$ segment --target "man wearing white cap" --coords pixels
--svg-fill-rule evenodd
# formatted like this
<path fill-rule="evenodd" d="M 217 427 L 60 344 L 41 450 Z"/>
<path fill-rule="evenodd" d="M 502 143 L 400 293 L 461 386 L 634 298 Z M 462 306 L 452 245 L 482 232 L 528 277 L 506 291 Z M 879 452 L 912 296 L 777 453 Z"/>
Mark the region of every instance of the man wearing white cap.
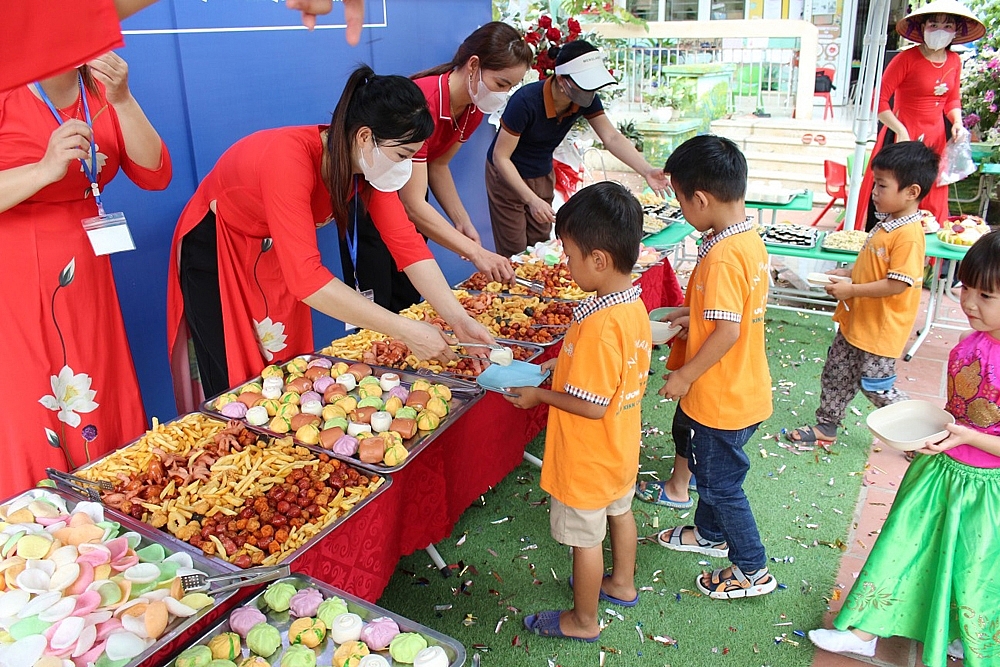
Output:
<path fill-rule="evenodd" d="M 549 238 L 555 215 L 552 205 L 554 189 L 553 153 L 580 116 L 585 117 L 609 152 L 643 176 L 653 190 L 662 193 L 669 183 L 662 169 L 649 164 L 628 139 L 618 132 L 605 114 L 597 90 L 617 82 L 604 65 L 602 54 L 592 45 L 580 39 L 562 46 L 555 57 L 555 76 L 524 86 L 511 97 L 502 116 L 500 129 L 487 154 L 486 183 L 496 253 L 507 256 L 522 252 L 527 247 Z"/>

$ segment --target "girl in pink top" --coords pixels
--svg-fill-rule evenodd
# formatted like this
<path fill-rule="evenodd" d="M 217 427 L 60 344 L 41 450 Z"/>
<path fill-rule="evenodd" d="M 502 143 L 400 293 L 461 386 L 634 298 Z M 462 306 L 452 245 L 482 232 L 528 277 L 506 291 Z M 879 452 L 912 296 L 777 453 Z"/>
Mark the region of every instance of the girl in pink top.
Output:
<path fill-rule="evenodd" d="M 972 328 L 949 354 L 947 408 L 957 422 L 947 426 L 949 436 L 939 443 L 928 442 L 907 472 L 877 542 L 834 623 L 837 630 L 815 629 L 808 634 L 813 643 L 824 650 L 874 656 L 877 637 L 899 635 L 923 642 L 923 662 L 930 667 L 943 667 L 949 655 L 965 658 L 966 667 L 997 665 L 1000 660 L 1000 642 L 996 641 L 1000 620 L 1000 573 L 995 566 L 1000 508 L 1000 256 L 1000 232 L 991 232 L 976 242 L 960 265 L 959 276 L 962 283 L 961 306 Z"/>

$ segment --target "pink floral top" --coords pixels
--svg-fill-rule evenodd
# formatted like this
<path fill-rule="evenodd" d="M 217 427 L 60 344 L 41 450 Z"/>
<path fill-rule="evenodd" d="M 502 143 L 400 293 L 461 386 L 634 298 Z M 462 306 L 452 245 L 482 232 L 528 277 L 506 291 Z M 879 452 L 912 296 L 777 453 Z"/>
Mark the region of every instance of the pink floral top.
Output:
<path fill-rule="evenodd" d="M 949 360 L 946 410 L 955 416 L 957 423 L 990 435 L 1000 436 L 1000 376 L 1000 342 L 984 332 L 976 331 L 963 340 L 950 352 Z M 1000 458 L 970 445 L 958 445 L 945 453 L 961 463 L 980 468 L 1000 468 Z"/>

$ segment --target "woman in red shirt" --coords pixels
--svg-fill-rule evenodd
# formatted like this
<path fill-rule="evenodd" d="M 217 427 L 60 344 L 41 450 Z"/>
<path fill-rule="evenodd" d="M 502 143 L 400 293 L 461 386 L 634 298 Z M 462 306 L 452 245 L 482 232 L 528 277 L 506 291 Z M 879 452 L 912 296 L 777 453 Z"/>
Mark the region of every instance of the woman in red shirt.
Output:
<path fill-rule="evenodd" d="M 44 477 L 47 466 L 69 471 L 139 436 L 147 425 L 108 255 L 97 256 L 80 221 L 99 215 L 88 174 L 96 161 L 96 184 L 103 190 L 121 168 L 136 185 L 147 190 L 163 190 L 173 174 L 167 149 L 128 88 L 126 62 L 109 52 L 80 68 L 0 93 L 0 255 L 3 267 L 0 282 L 0 311 L 5 319 L 4 358 L 19 365 L 16 386 L 4 399 L 9 416 L 0 428 L 3 462 L 0 471 L 0 499 L 29 488 Z M 116 210 L 114 190 L 102 196 L 110 210 Z"/>
<path fill-rule="evenodd" d="M 349 230 L 351 200 L 361 199 L 400 266 L 461 340 L 494 341 L 485 328 L 470 318 L 453 295 L 426 244 L 407 218 L 396 192 L 409 176 L 410 161 L 434 128 L 421 92 L 410 80 L 396 76 L 378 76 L 365 65 L 352 72 L 328 126 L 287 127 L 258 132 L 239 141 L 222 155 L 183 211 L 174 235 L 168 289 L 168 340 L 178 405 L 184 411 L 198 401 L 187 378 L 187 337 L 193 338 L 204 394 L 212 396 L 259 373 L 264 366 L 314 349 L 310 308 L 339 319 L 401 339 L 421 358 L 454 359 L 447 340 L 440 329 L 387 312 L 338 279 L 322 265 L 315 230 L 334 220 L 342 237 Z"/>
<path fill-rule="evenodd" d="M 502 108 L 512 87 L 521 81 L 533 58 L 532 50 L 519 31 L 504 22 L 490 22 L 477 29 L 464 40 L 451 61 L 411 76 L 422 91 L 434 121 L 434 131 L 414 157 L 413 173 L 399 195 L 409 217 L 423 235 L 471 262 L 492 280 L 510 282 L 514 276 L 509 259 L 483 248 L 479 235 L 458 193 L 450 168 L 450 161 L 487 115 Z M 375 292 L 376 301 L 391 310 L 403 309 L 420 297 L 404 273 L 400 273 L 392 262 L 387 248 L 369 221 L 361 220 L 360 240 L 362 264 L 357 271 L 359 283 Z M 427 200 L 428 187 L 451 221 L 446 220 Z"/>
<path fill-rule="evenodd" d="M 897 55 L 887 66 L 882 79 L 877 116 L 882 125 L 872 153 L 873 158 L 885 145 L 901 141 L 922 141 L 941 157 L 949 139 L 946 129 L 946 118 L 950 125 L 950 139 L 957 140 L 967 132 L 962 123 L 960 80 L 962 64 L 958 55 L 950 50 L 950 44 L 971 42 L 985 35 L 985 27 L 970 11 L 954 0 L 938 0 L 913 11 L 897 23 L 896 30 L 903 37 L 919 45 Z M 873 172 L 867 168 L 861 186 L 858 212 L 856 220 L 858 229 L 871 229 L 877 222 L 871 196 L 873 185 Z M 949 216 L 948 186 L 935 184 L 921 201 L 921 208 L 929 211 L 942 223 Z"/>

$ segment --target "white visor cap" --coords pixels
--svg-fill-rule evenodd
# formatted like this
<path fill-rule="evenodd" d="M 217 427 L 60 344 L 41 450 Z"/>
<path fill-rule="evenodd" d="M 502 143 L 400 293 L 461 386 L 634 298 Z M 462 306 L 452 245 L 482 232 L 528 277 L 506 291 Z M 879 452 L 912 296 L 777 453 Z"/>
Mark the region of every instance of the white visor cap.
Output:
<path fill-rule="evenodd" d="M 594 91 L 611 84 L 616 83 L 616 79 L 611 75 L 604 63 L 602 54 L 598 51 L 593 51 L 584 54 L 566 63 L 554 67 L 557 75 L 569 76 L 578 87 L 586 91 Z"/>

